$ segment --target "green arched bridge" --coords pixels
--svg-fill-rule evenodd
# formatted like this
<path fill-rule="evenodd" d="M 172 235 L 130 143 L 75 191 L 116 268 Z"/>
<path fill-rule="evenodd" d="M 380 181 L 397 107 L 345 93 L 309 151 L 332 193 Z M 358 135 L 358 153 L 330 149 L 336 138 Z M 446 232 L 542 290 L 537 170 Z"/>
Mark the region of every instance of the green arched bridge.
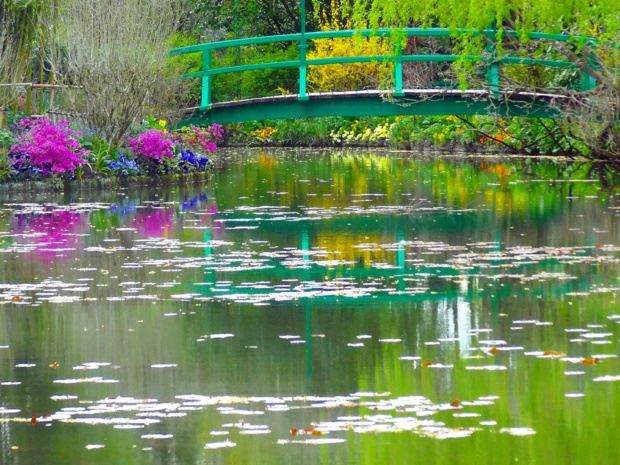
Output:
<path fill-rule="evenodd" d="M 577 68 L 576 64 L 567 60 L 552 60 L 512 56 L 499 56 L 492 45 L 488 45 L 484 55 L 467 57 L 472 61 L 483 64 L 485 70 L 484 83 L 480 88 L 464 91 L 439 85 L 428 89 L 408 89 L 403 86 L 403 64 L 418 62 L 450 63 L 461 59 L 462 55 L 448 54 L 406 54 L 398 46 L 393 55 L 332 57 L 315 59 L 307 58 L 308 44 L 317 39 L 350 38 L 360 35 L 367 37 L 374 35 L 385 37 L 400 34 L 410 37 L 445 38 L 454 37 L 455 31 L 442 28 L 423 28 L 324 31 L 307 33 L 302 29 L 301 33 L 229 40 L 188 46 L 172 50 L 171 56 L 201 53 L 201 69 L 184 77 L 201 79 L 201 106 L 189 110 L 183 124 L 233 123 L 254 120 L 332 116 L 381 116 L 404 115 L 491 114 L 540 117 L 557 115 L 556 105 L 551 104 L 563 98 L 555 93 L 538 93 L 501 90 L 499 85 L 500 67 L 511 64 L 555 68 Z M 309 67 L 365 62 L 390 62 L 394 65 L 393 88 L 388 91 L 370 90 L 314 93 L 308 92 L 307 71 Z M 276 68 L 297 68 L 299 73 L 299 89 L 297 94 L 272 96 L 223 102 L 212 102 L 212 80 L 218 75 Z M 224 49 L 272 43 L 287 43 L 298 42 L 298 59 L 288 61 L 264 62 L 225 67 L 213 67 L 213 53 Z M 564 34 L 531 33 L 531 41 L 567 42 L 575 38 Z M 589 76 L 583 73 L 577 89 L 584 91 L 592 89 L 597 83 Z M 478 33 L 488 38 L 489 44 L 496 40 L 498 30 L 489 29 Z M 503 31 L 502 34 L 516 36 L 515 31 Z M 473 34 L 464 30 L 455 34 Z"/>

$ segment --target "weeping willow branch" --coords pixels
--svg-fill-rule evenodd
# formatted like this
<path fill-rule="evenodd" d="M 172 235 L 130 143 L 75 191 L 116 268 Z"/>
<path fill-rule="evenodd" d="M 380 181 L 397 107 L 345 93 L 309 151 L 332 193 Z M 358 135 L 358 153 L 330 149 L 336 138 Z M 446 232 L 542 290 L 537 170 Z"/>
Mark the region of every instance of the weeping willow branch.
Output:
<path fill-rule="evenodd" d="M 32 0 L 28 1 L 12 0 L 0 0 L 0 84 L 15 84 L 29 80 L 26 76 L 26 71 L 32 59 L 33 50 L 41 40 L 46 19 L 52 15 L 56 4 L 56 0 Z M 15 101 L 19 91 L 19 86 L 5 85 L 0 88 L 0 107 L 8 106 Z"/>

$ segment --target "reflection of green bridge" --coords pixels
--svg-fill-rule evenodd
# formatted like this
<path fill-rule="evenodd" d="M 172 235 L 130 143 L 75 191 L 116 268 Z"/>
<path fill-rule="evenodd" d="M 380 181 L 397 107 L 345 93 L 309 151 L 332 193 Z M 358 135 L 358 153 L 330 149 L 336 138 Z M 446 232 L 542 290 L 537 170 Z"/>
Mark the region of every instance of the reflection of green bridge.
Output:
<path fill-rule="evenodd" d="M 173 50 L 171 55 L 201 53 L 201 70 L 184 76 L 202 79 L 201 102 L 182 124 L 226 123 L 265 119 L 331 116 L 366 116 L 466 114 L 495 114 L 540 117 L 555 115 L 556 111 L 550 103 L 563 96 L 522 92 L 505 92 L 500 90 L 499 81 L 501 67 L 505 65 L 520 65 L 556 68 L 578 68 L 574 63 L 566 60 L 551 60 L 517 56 L 498 56 L 494 46 L 488 46 L 484 55 L 466 57 L 472 61 L 482 64 L 485 72 L 481 88 L 462 91 L 439 82 L 434 89 L 406 89 L 403 83 L 403 63 L 450 63 L 460 60 L 463 56 L 451 54 L 405 54 L 399 44 L 392 55 L 331 57 L 316 59 L 307 59 L 307 51 L 312 41 L 322 39 L 352 38 L 358 35 L 368 37 L 374 35 L 386 37 L 401 33 L 407 37 L 443 38 L 447 40 L 454 36 L 454 31 L 441 28 L 408 28 L 400 30 L 387 29 L 354 31 L 350 30 L 311 32 L 305 33 L 305 21 L 302 20 L 302 33 L 239 39 L 193 45 Z M 388 93 L 368 91 L 309 93 L 307 87 L 307 67 L 370 62 L 393 62 L 393 89 Z M 224 102 L 212 102 L 212 80 L 217 75 L 278 68 L 297 68 L 299 73 L 299 89 L 297 94 L 266 97 Z M 297 60 L 253 63 L 219 68 L 212 65 L 213 52 L 230 48 L 251 47 L 263 44 L 297 42 L 299 52 Z M 568 42 L 572 37 L 564 34 L 531 33 L 530 39 L 535 41 Z M 580 90 L 589 90 L 597 83 L 589 76 L 582 73 Z M 495 42 L 498 31 L 489 29 L 476 34 L 483 35 L 490 42 Z M 504 31 L 505 35 L 516 35 L 515 31 Z M 456 34 L 472 34 L 463 30 Z"/>
<path fill-rule="evenodd" d="M 502 286 L 487 294 L 472 285 L 472 280 L 481 278 L 484 283 L 488 281 L 494 282 L 497 274 L 506 274 L 497 267 L 501 264 L 499 260 L 481 260 L 465 268 L 455 267 L 445 260 L 416 262 L 407 259 L 407 248 L 410 252 L 417 249 L 409 247 L 405 231 L 410 230 L 409 216 L 393 218 L 379 216 L 379 229 L 385 230 L 388 223 L 394 227 L 393 247 L 382 251 L 392 256 L 384 262 L 372 264 L 362 261 L 350 260 L 331 265 L 317 263 L 311 244 L 316 233 L 312 222 L 302 221 L 287 224 L 287 228 L 282 228 L 282 221 L 265 222 L 262 227 L 281 230 L 286 236 L 286 243 L 292 238 L 298 238 L 298 261 L 294 264 L 282 262 L 280 258 L 264 259 L 269 269 L 248 267 L 241 271 L 233 264 L 231 271 L 225 266 L 216 266 L 217 256 L 209 246 L 205 250 L 206 256 L 215 258 L 212 266 L 206 265 L 204 282 L 193 286 L 192 291 L 217 300 L 232 294 L 277 301 L 276 297 L 279 292 L 274 286 L 288 280 L 296 281 L 303 289 L 290 300 L 307 299 L 319 305 L 331 305 L 339 301 L 362 305 L 401 302 L 452 301 L 460 297 L 468 301 L 487 295 L 495 305 L 502 298 L 519 292 L 523 285 L 519 277 L 502 278 Z M 534 263 L 528 261 L 509 270 L 509 274 L 527 276 L 539 271 L 561 271 L 564 267 L 555 257 L 545 257 Z M 586 282 L 569 280 L 555 282 L 551 289 L 535 289 L 532 294 L 538 296 L 560 296 L 569 292 L 586 291 L 588 286 Z M 416 228 L 421 231 L 432 227 L 442 231 L 451 230 L 460 227 L 450 215 L 433 215 L 428 217 L 416 217 Z M 343 230 L 341 222 L 356 223 L 350 228 L 364 232 L 363 223 L 377 225 L 375 221 L 364 218 L 354 219 L 348 217 L 331 219 L 334 230 Z M 343 293 L 339 296 L 331 292 L 303 298 L 304 292 L 311 292 L 321 287 L 321 283 L 331 283 L 341 279 Z M 366 289 L 367 294 L 354 297 L 347 297 L 346 289 Z M 501 251 L 502 237 L 499 229 L 496 238 L 496 253 Z M 226 290 L 215 288 L 221 281 L 228 282 L 232 285 Z M 237 224 L 244 215 L 231 215 Z M 458 282 L 468 282 L 466 290 L 461 289 Z M 474 224 L 471 228 L 483 228 L 484 224 Z M 377 292 L 370 283 L 380 284 Z M 207 242 L 212 238 L 208 235 L 203 239 Z M 266 286 L 265 279 L 271 282 Z"/>

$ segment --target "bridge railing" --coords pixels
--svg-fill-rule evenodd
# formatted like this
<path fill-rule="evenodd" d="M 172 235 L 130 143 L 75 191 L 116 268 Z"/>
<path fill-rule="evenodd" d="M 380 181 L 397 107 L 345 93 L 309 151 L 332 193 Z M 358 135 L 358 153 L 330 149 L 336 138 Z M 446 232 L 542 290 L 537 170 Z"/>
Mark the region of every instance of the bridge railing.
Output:
<path fill-rule="evenodd" d="M 301 101 L 308 100 L 307 67 L 312 66 L 376 62 L 394 62 L 394 97 L 404 97 L 403 78 L 403 63 L 420 62 L 455 62 L 465 57 L 461 54 L 403 54 L 398 44 L 394 54 L 388 55 L 330 57 L 309 59 L 307 56 L 308 42 L 320 39 L 351 38 L 358 36 L 367 37 L 374 36 L 389 37 L 396 33 L 408 37 L 447 38 L 454 37 L 455 32 L 445 28 L 407 28 L 403 29 L 353 30 L 324 31 L 237 39 L 192 45 L 171 50 L 171 56 L 196 53 L 201 53 L 201 70 L 182 76 L 188 78 L 201 78 L 202 82 L 200 110 L 206 110 L 212 107 L 212 77 L 223 74 L 278 68 L 299 68 L 299 90 L 297 98 Z M 294 60 L 256 63 L 222 67 L 213 67 L 213 52 L 222 49 L 282 42 L 298 42 L 299 57 Z M 499 65 L 504 64 L 515 64 L 563 68 L 577 68 L 577 65 L 567 60 L 553 60 L 511 56 L 498 56 L 494 44 L 487 48 L 487 55 L 469 55 L 468 59 L 477 62 L 484 62 L 487 69 L 486 76 L 488 90 L 492 93 L 499 92 Z M 565 34 L 534 33 L 529 34 L 530 40 L 567 42 L 575 38 Z M 474 32 L 467 30 L 457 30 L 455 34 L 485 35 L 492 43 L 497 39 L 498 30 L 488 29 L 481 32 Z M 591 89 L 595 84 L 592 78 L 582 75 L 581 87 L 583 91 Z M 503 31 L 503 35 L 516 37 L 516 31 Z"/>

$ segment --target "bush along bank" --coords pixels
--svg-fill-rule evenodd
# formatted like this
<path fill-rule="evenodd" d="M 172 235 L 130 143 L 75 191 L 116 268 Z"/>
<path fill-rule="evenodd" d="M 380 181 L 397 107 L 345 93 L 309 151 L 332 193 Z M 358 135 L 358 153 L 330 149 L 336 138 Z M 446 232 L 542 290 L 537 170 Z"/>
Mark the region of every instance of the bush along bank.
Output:
<path fill-rule="evenodd" d="M 262 145 L 328 147 L 354 146 L 387 147 L 406 150 L 423 150 L 459 151 L 475 153 L 500 153 L 530 155 L 590 156 L 586 146 L 572 134 L 567 126 L 557 120 L 540 118 L 497 118 L 485 116 L 399 116 L 391 117 L 340 118 L 334 117 L 299 120 L 275 120 L 226 125 L 228 145 L 258 146 Z"/>
<path fill-rule="evenodd" d="M 187 127 L 177 131 L 167 131 L 165 121 L 148 118 L 130 136 L 125 138 L 120 147 L 111 147 L 103 140 L 69 125 L 65 120 L 54 124 L 46 118 L 24 118 L 14 117 L 6 129 L 0 129 L 0 185 L 5 189 L 9 186 L 45 186 L 57 189 L 84 182 L 98 184 L 125 184 L 129 181 L 162 181 L 179 180 L 185 177 L 205 177 L 213 168 L 212 156 L 223 133 L 223 127 L 216 124 L 209 127 Z"/>

